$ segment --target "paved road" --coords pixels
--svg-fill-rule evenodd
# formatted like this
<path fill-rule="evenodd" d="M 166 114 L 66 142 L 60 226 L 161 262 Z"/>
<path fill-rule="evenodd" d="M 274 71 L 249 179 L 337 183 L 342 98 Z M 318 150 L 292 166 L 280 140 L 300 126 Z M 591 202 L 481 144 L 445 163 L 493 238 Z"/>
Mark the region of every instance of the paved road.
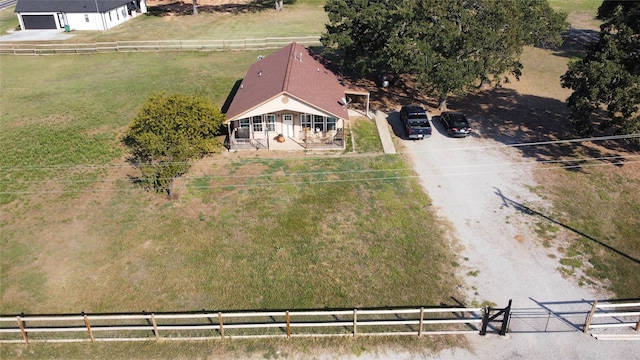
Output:
<path fill-rule="evenodd" d="M 4 1 L 0 1 L 0 10 L 2 10 L 9 7 L 14 6 L 17 2 L 17 0 L 2 0 Z"/>

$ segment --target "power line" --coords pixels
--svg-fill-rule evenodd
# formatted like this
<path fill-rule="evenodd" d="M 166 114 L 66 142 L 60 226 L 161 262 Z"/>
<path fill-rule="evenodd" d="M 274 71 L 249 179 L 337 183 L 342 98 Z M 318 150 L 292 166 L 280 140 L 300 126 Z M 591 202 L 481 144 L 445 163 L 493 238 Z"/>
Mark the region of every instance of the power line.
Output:
<path fill-rule="evenodd" d="M 525 147 L 530 146 L 534 147 L 539 146 L 561 144 L 588 142 L 598 141 L 617 140 L 635 138 L 640 138 L 640 134 L 629 134 L 627 135 L 621 135 L 597 137 L 574 139 L 569 139 L 555 140 L 536 142 L 525 142 L 508 144 L 492 145 L 460 148 L 448 149 L 430 149 L 422 151 L 413 151 L 410 153 L 423 153 L 445 151 L 449 152 L 451 151 L 472 150 L 476 150 L 498 148 L 521 147 Z"/>
<path fill-rule="evenodd" d="M 466 147 L 447 149 L 429 149 L 421 151 L 413 151 L 410 153 L 424 153 L 445 151 L 449 152 L 454 151 L 479 150 L 483 149 L 538 146 L 573 143 L 618 140 L 636 138 L 640 138 L 640 134 L 628 134 L 626 135 L 621 135 L 571 139 L 565 139 L 535 142 L 525 142 L 506 144 Z M 342 159 L 356 157 L 362 157 L 381 156 L 384 154 L 371 154 L 344 154 L 332 156 L 315 156 L 285 157 L 238 159 L 213 159 L 205 161 L 199 160 L 200 164 L 228 163 L 231 161 L 244 162 L 264 162 L 290 160 L 309 160 L 326 159 L 329 157 L 337 159 Z M 94 169 L 122 167 L 128 167 L 133 166 L 130 164 L 79 164 L 75 165 L 60 165 L 38 166 L 8 167 L 0 167 L 0 171 L 22 170 L 37 169 L 35 170 L 47 169 L 58 170 L 81 169 L 85 168 Z M 162 165 L 187 164 L 192 162 L 166 162 Z M 398 154 L 409 154 L 406 152 L 401 152 Z"/>
<path fill-rule="evenodd" d="M 350 170 L 342 171 L 321 171 L 315 172 L 281 173 L 258 174 L 246 175 L 222 175 L 200 176 L 183 176 L 179 178 L 183 180 L 220 179 L 251 179 L 277 177 L 322 176 L 349 174 L 377 173 L 388 172 L 415 171 L 413 167 L 404 167 L 406 168 L 382 169 Z M 489 167 L 520 166 L 574 162 L 600 161 L 607 160 L 620 160 L 638 158 L 640 155 L 618 155 L 614 156 L 590 157 L 548 160 L 496 163 L 455 165 L 438 167 L 437 169 L 451 169 Z M 108 180 L 82 179 L 77 179 L 21 180 L 17 181 L 10 179 L 0 179 L 0 183 L 4 182 L 13 183 L 59 183 L 63 184 L 70 183 L 110 183 L 128 179 L 120 178 Z M 172 178 L 160 178 L 157 180 L 169 180 Z M 427 168 L 424 170 L 434 169 L 436 168 Z M 623 164 L 630 163 L 625 161 Z"/>
<path fill-rule="evenodd" d="M 262 187 L 288 185 L 308 185 L 332 183 L 360 182 L 373 181 L 387 181 L 418 178 L 454 176 L 459 176 L 463 175 L 468 176 L 473 175 L 488 174 L 500 172 L 515 172 L 521 170 L 516 169 L 507 171 L 493 171 L 440 174 L 399 176 L 366 178 L 342 179 L 312 180 L 306 181 L 269 182 L 250 184 L 237 184 L 197 185 L 187 186 L 188 189 L 207 189 L 231 187 Z M 147 191 L 147 189 L 138 187 L 119 190 L 115 189 L 102 190 L 96 189 L 74 190 L 26 191 L 12 191 L 0 192 L 0 194 L 7 195 L 40 194 L 67 193 L 93 193 L 116 192 L 143 191 Z M 544 167 L 537 169 L 533 168 L 528 170 L 536 171 L 594 167 L 640 163 L 640 159 L 639 161 L 590 164 L 576 164 L 561 166 L 556 166 Z"/>

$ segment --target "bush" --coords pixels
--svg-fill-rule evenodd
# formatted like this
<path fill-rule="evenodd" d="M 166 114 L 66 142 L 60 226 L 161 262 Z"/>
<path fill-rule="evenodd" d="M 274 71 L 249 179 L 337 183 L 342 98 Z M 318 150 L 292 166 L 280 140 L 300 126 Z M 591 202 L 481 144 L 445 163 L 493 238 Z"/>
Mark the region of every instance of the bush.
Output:
<path fill-rule="evenodd" d="M 175 178 L 182 175 L 188 171 L 190 161 L 221 149 L 221 143 L 214 137 L 219 134 L 224 117 L 220 110 L 207 99 L 199 96 L 189 97 L 180 94 L 170 95 L 163 93 L 151 96 L 142 106 L 126 134 L 124 142 L 132 151 L 132 161 L 141 169 L 141 176 L 138 180 L 143 186 L 166 192 L 171 195 L 171 187 Z"/>

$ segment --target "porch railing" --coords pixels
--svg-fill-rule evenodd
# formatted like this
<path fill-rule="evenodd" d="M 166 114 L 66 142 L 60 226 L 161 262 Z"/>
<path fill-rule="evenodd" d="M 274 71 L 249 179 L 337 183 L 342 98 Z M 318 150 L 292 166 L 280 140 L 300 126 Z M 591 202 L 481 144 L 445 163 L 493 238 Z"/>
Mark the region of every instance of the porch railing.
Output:
<path fill-rule="evenodd" d="M 308 130 L 304 130 L 299 132 L 299 138 L 303 141 L 302 145 L 306 148 L 324 149 L 329 148 L 341 149 L 344 148 L 344 142 L 343 129 L 339 129 L 335 130 L 313 132 Z"/>
<path fill-rule="evenodd" d="M 345 146 L 343 129 L 320 132 L 298 131 L 298 137 L 291 139 L 306 149 L 333 149 L 337 150 L 344 149 Z M 238 137 L 237 129 L 234 129 L 231 136 L 227 140 L 228 149 L 239 150 L 248 150 L 269 149 L 269 144 L 268 135 L 261 139 L 250 138 L 243 136 Z"/>
<path fill-rule="evenodd" d="M 241 138 L 237 138 L 234 136 L 230 136 L 228 145 L 230 149 L 234 149 L 239 150 L 243 149 L 246 150 L 268 149 L 268 138 L 261 139 Z"/>

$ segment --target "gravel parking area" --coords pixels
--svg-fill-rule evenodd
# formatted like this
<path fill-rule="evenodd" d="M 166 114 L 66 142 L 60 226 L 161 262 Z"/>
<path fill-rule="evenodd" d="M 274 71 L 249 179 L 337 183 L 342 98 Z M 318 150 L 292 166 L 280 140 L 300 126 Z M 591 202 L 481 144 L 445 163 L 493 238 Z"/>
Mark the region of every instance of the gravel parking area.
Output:
<path fill-rule="evenodd" d="M 431 198 L 438 214 L 450 224 L 460 250 L 460 274 L 467 282 L 463 286 L 470 301 L 494 303 L 496 307 L 505 307 L 511 298 L 515 312 L 541 315 L 536 319 L 512 318 L 507 336 L 468 336 L 474 348 L 473 354 L 464 350 L 446 351 L 433 358 L 446 359 L 481 358 L 500 359 L 629 359 L 637 356 L 637 341 L 599 341 L 581 332 L 590 300 L 612 297 L 593 288 L 578 285 L 576 279 L 563 277 L 559 270 L 558 255 L 550 248 L 545 248 L 532 230 L 534 223 L 545 220 L 528 212 L 518 204 L 524 204 L 535 209 L 549 209 L 550 205 L 531 191 L 536 185 L 533 174 L 539 170 L 537 164 L 523 158 L 520 152 L 512 147 L 476 135 L 465 138 L 448 138 L 437 116 L 432 121 L 434 127 L 433 136 L 421 141 L 402 140 L 403 150 L 410 158 L 424 188 Z M 399 125 L 397 113 L 392 113 L 389 120 L 395 130 Z M 546 320 L 544 314 L 559 314 Z"/>

